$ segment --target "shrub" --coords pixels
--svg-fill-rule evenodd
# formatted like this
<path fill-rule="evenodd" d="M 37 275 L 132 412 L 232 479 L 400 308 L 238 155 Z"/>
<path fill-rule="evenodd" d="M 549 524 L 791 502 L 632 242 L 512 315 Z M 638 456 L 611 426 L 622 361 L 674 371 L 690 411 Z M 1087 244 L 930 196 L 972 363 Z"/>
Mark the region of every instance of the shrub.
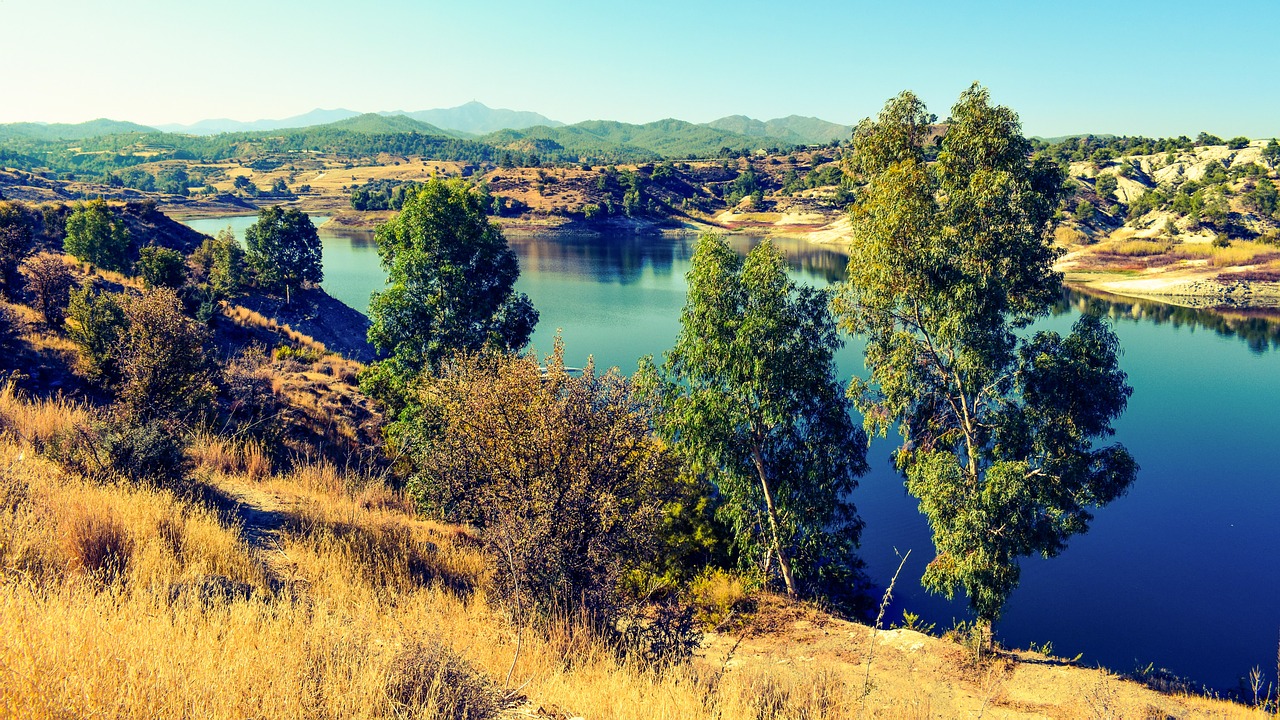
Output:
<path fill-rule="evenodd" d="M 119 352 L 120 383 L 119 398 L 127 413 L 143 421 L 153 418 L 178 417 L 206 408 L 216 393 L 214 368 L 203 348 L 208 332 L 182 313 L 181 301 L 171 288 L 158 288 L 127 302 L 123 308 L 128 321 L 127 330 L 122 334 Z"/>
<path fill-rule="evenodd" d="M 115 218 L 104 201 L 100 199 L 78 204 L 65 221 L 66 236 L 64 242 L 64 250 L 82 261 L 111 270 L 126 271 L 130 264 L 128 255 L 131 241 L 128 230 L 121 221 Z"/>
<path fill-rule="evenodd" d="M 1116 190 L 1118 186 L 1118 182 L 1114 174 L 1104 174 L 1098 176 L 1095 182 L 1095 191 L 1098 196 L 1105 199 L 1114 199 Z"/>
<path fill-rule="evenodd" d="M 617 591 L 624 574 L 652 562 L 657 545 L 656 532 L 677 467 L 663 447 L 649 433 L 653 408 L 639 399 L 630 380 L 613 371 L 599 376 L 589 365 L 580 377 L 572 377 L 563 365 L 563 346 L 559 342 L 544 371 L 533 356 L 459 356 L 445 366 L 440 377 L 425 377 L 418 386 L 424 415 L 404 439 L 414 467 L 409 489 L 419 507 L 428 514 L 481 527 L 485 546 L 499 565 L 494 594 L 508 604 L 546 616 L 582 614 L 610 629 L 627 604 Z"/>
<path fill-rule="evenodd" d="M 108 585 L 121 581 L 127 573 L 132 556 L 134 544 L 132 537 L 122 522 L 112 515 L 100 510 L 78 505 L 66 510 L 61 519 L 62 529 L 61 545 L 70 570 L 83 572 Z"/>
<path fill-rule="evenodd" d="M 1092 221 L 1096 215 L 1096 211 L 1094 205 L 1087 201 L 1081 200 L 1076 206 L 1074 213 L 1074 217 L 1078 222 L 1085 223 Z"/>
<path fill-rule="evenodd" d="M 186 272 L 185 259 L 181 253 L 169 248 L 151 245 L 140 249 L 139 258 L 135 265 L 135 271 L 143 280 L 147 288 L 165 287 L 174 288 L 180 287 L 186 281 Z"/>
<path fill-rule="evenodd" d="M 15 343 L 17 321 L 14 315 L 7 307 L 0 306 L 0 370 L 14 369 L 13 347 Z"/>
<path fill-rule="evenodd" d="M 485 720 L 496 716 L 504 709 L 506 696 L 493 679 L 450 648 L 437 642 L 416 642 L 407 646 L 396 655 L 388 670 L 385 692 L 396 710 L 409 712 L 414 717 L 426 711 L 422 716 L 455 720 Z"/>
<path fill-rule="evenodd" d="M 42 253 L 26 260 L 22 265 L 22 273 L 26 279 L 26 287 L 34 297 L 34 306 L 40 313 L 46 323 L 51 327 L 61 325 L 69 299 L 69 293 L 74 281 L 73 277 L 65 262 L 59 257 L 51 253 Z"/>
<path fill-rule="evenodd" d="M 134 424 L 126 421 L 108 424 L 101 428 L 100 440 L 103 455 L 112 473 L 117 476 L 137 483 L 158 486 L 175 486 L 185 482 L 189 468 L 189 462 L 185 455 L 185 447 L 179 435 L 171 428 L 160 423 Z"/>
<path fill-rule="evenodd" d="M 80 347 L 81 363 L 85 373 L 92 379 L 111 381 L 117 378 L 117 359 L 120 338 L 126 327 L 126 319 L 116 295 L 109 293 L 97 293 L 91 283 L 87 283 L 71 293 L 68 308 L 69 336 Z"/>

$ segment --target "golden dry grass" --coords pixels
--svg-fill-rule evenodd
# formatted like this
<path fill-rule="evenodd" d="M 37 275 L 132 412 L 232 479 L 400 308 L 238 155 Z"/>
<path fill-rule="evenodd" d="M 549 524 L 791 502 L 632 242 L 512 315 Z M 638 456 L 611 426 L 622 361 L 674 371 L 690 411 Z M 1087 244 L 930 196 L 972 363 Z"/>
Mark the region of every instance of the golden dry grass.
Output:
<path fill-rule="evenodd" d="M 571 621 L 534 629 L 489 604 L 484 593 L 490 566 L 467 531 L 413 518 L 402 493 L 386 488 L 377 477 L 316 462 L 282 475 L 246 474 L 236 448 L 197 451 L 205 486 L 256 508 L 256 514 L 229 511 L 167 490 L 97 484 L 66 474 L 11 431 L 0 438 L 0 717 L 313 718 L 460 717 L 468 702 L 443 686 L 426 648 L 442 646 L 473 668 L 476 683 L 523 696 L 518 711 L 525 717 L 615 719 L 934 717 L 1148 717 L 1262 717 L 1239 706 L 1161 695 L 1095 670 L 1005 662 L 975 668 L 954 643 L 902 631 L 879 632 L 777 599 L 769 599 L 738 635 L 710 635 L 702 658 L 660 673 L 618 654 Z M 0 396 L 0 418 L 50 429 L 68 425 L 84 410 L 66 402 L 29 403 L 11 394 Z M 732 576 L 707 576 L 700 592 L 708 604 L 723 607 L 738 602 L 744 591 Z M 207 595 L 176 592 L 213 575 L 246 592 Z M 863 666 L 873 642 L 880 643 L 868 668 Z"/>

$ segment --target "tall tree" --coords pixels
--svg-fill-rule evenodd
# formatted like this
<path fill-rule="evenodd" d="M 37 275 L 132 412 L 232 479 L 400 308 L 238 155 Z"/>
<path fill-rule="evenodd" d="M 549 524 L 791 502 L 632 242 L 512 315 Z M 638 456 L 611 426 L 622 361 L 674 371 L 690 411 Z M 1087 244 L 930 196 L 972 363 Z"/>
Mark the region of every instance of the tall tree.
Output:
<path fill-rule="evenodd" d="M 1119 341 L 1099 317 L 1082 316 L 1068 337 L 1042 331 L 1029 338 L 1016 332 L 1047 313 L 1060 288 L 1061 276 L 1052 270 L 1051 219 L 1064 185 L 1059 169 L 1048 161 L 1029 161 L 1031 149 L 1012 110 L 990 104 L 987 91 L 974 84 L 956 102 L 936 165 L 927 165 L 921 145 L 929 120 L 923 103 L 907 92 L 889 101 L 877 119 L 863 121 L 855 131 L 851 168 L 866 183 L 852 211 L 853 235 L 848 275 L 835 304 L 843 328 L 865 336 L 869 380 L 855 379 L 850 390 L 870 432 L 883 434 L 897 422 L 904 439 L 894 458 L 931 525 L 937 553 L 923 576 L 926 587 L 951 597 L 962 586 L 975 613 L 989 629 L 1019 581 L 1019 558 L 1034 553 L 1052 557 L 1063 549 L 1070 535 L 1088 530 L 1092 509 L 1119 497 L 1135 479 L 1137 466 L 1122 445 L 1095 448 L 1093 441 L 1113 434 L 1110 422 L 1123 411 L 1131 391 L 1118 365 Z"/>
<path fill-rule="evenodd" d="M 724 498 L 722 509 L 733 526 L 741 555 L 767 571 L 775 565 L 789 594 L 848 579 L 861 524 L 848 497 L 866 466 L 866 434 L 851 421 L 849 404 L 837 379 L 833 355 L 842 344 L 828 306 L 827 291 L 796 285 L 786 274 L 786 258 L 766 239 L 742 259 L 720 236 L 703 235 L 694 252 L 680 334 L 659 370 L 650 358 L 642 361 L 641 376 L 649 378 L 662 403 L 660 430 L 698 471 L 708 474 Z"/>
<path fill-rule="evenodd" d="M 321 244 L 315 227 L 307 215 L 296 209 L 286 209 L 276 206 L 261 210 L 257 222 L 246 230 L 247 261 L 259 282 L 268 288 L 284 290 L 288 302 L 291 288 L 307 283 L 320 283 L 323 279 Z"/>
<path fill-rule="evenodd" d="M 487 219 L 481 195 L 464 182 L 433 179 L 409 194 L 399 215 L 377 228 L 376 237 L 382 263 L 389 273 L 387 289 L 372 294 L 368 340 L 382 353 L 391 355 L 368 373 L 361 384 L 391 405 L 403 407 L 406 382 L 423 369 L 433 370 L 456 350 L 517 350 L 526 344 L 539 317 L 526 295 L 513 291 L 520 265 L 498 226 Z"/>

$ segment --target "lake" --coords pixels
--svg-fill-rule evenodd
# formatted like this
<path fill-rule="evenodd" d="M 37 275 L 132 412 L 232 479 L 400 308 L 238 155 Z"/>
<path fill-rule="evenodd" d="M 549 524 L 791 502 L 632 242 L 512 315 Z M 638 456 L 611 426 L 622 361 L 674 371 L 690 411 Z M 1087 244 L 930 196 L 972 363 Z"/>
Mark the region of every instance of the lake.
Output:
<path fill-rule="evenodd" d="M 1152 665 L 1227 690 L 1256 665 L 1274 680 L 1280 634 L 1280 352 L 1280 324 L 1264 318 L 1232 318 L 1148 302 L 1106 302 L 1066 293 L 1054 316 L 1036 325 L 1066 333 L 1082 308 L 1090 304 L 1110 316 L 1125 351 L 1121 361 L 1134 389 L 1126 414 L 1116 423 L 1117 439 L 1128 447 L 1143 468 L 1130 493 L 1099 512 L 1089 533 L 1073 538 L 1057 559 L 1024 559 L 1022 580 L 995 631 L 1002 644 L 1019 647 L 1051 642 L 1054 654 L 1128 673 Z M 518 288 L 528 294 L 542 315 L 532 345 L 546 353 L 558 328 L 566 342 L 566 363 L 579 366 L 592 354 L 599 366 L 633 370 L 639 357 L 669 349 L 678 331 L 693 238 L 623 235 L 612 237 L 510 237 L 523 269 Z M 888 459 L 897 437 L 874 440 L 869 455 L 872 468 L 853 495 L 865 523 L 861 553 L 874 580 L 885 585 L 898 565 L 897 552 L 913 551 L 898 583 L 887 620 L 898 623 L 907 609 L 943 630 L 968 617 L 962 598 L 952 602 L 925 592 L 917 582 L 933 552 L 928 526 Z M 383 279 L 371 233 L 322 229 L 326 291 L 362 312 Z M 845 262 L 842 252 L 801 242 L 775 241 L 790 255 L 797 280 L 821 285 L 840 278 Z M 837 356 L 843 378 L 864 372 L 860 342 L 853 338 Z M 209 234 L 229 225 L 241 233 L 255 218 L 188 221 L 193 228 Z M 755 240 L 732 239 L 744 253 Z"/>

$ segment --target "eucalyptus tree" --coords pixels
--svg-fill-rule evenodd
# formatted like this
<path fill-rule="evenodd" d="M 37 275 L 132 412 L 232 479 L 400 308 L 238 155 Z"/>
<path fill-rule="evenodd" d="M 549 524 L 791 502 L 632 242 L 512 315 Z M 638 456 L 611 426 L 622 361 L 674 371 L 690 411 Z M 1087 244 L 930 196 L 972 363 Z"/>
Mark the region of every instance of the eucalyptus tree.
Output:
<path fill-rule="evenodd" d="M 856 564 L 853 554 L 862 524 L 847 497 L 866 468 L 866 435 L 850 418 L 851 407 L 837 379 L 833 354 L 843 344 L 830 311 L 827 290 L 799 286 L 786 275 L 786 258 L 766 239 L 743 258 L 720 237 L 706 234 L 699 239 L 692 260 L 681 332 L 659 369 L 649 357 L 641 362 L 641 376 L 648 378 L 662 405 L 658 428 L 697 471 L 707 474 L 724 500 L 720 510 L 733 528 L 740 555 L 772 575 L 775 564 L 789 595 L 846 581 Z"/>
<path fill-rule="evenodd" d="M 957 101 L 936 163 L 927 164 L 922 147 L 929 119 L 923 102 L 907 91 L 888 102 L 876 120 L 864 120 L 855 131 L 849 169 L 864 183 L 852 212 L 853 235 L 847 281 L 839 292 L 834 306 L 843 329 L 865 336 L 868 379 L 854 379 L 849 391 L 870 433 L 883 435 L 896 423 L 904 439 L 894 458 L 931 525 L 936 552 L 922 579 L 927 588 L 951 597 L 963 587 L 974 611 L 989 629 L 1020 579 L 1019 558 L 1036 553 L 1049 557 L 1063 551 L 1070 536 L 1087 530 L 1095 509 L 1122 495 L 1135 479 L 1137 464 L 1121 444 L 1097 447 L 1094 442 L 1113 434 L 1111 422 L 1122 413 L 1132 391 L 1118 365 L 1119 341 L 1104 321 L 1092 315 L 1081 316 L 1069 335 L 1026 331 L 1031 322 L 1046 315 L 1060 291 L 1061 276 L 1051 269 L 1057 254 L 1051 243 L 1052 218 L 1063 191 L 1061 171 L 1050 162 L 1030 159 L 1031 150 L 1013 110 L 991 104 L 986 90 L 974 84 Z"/>

